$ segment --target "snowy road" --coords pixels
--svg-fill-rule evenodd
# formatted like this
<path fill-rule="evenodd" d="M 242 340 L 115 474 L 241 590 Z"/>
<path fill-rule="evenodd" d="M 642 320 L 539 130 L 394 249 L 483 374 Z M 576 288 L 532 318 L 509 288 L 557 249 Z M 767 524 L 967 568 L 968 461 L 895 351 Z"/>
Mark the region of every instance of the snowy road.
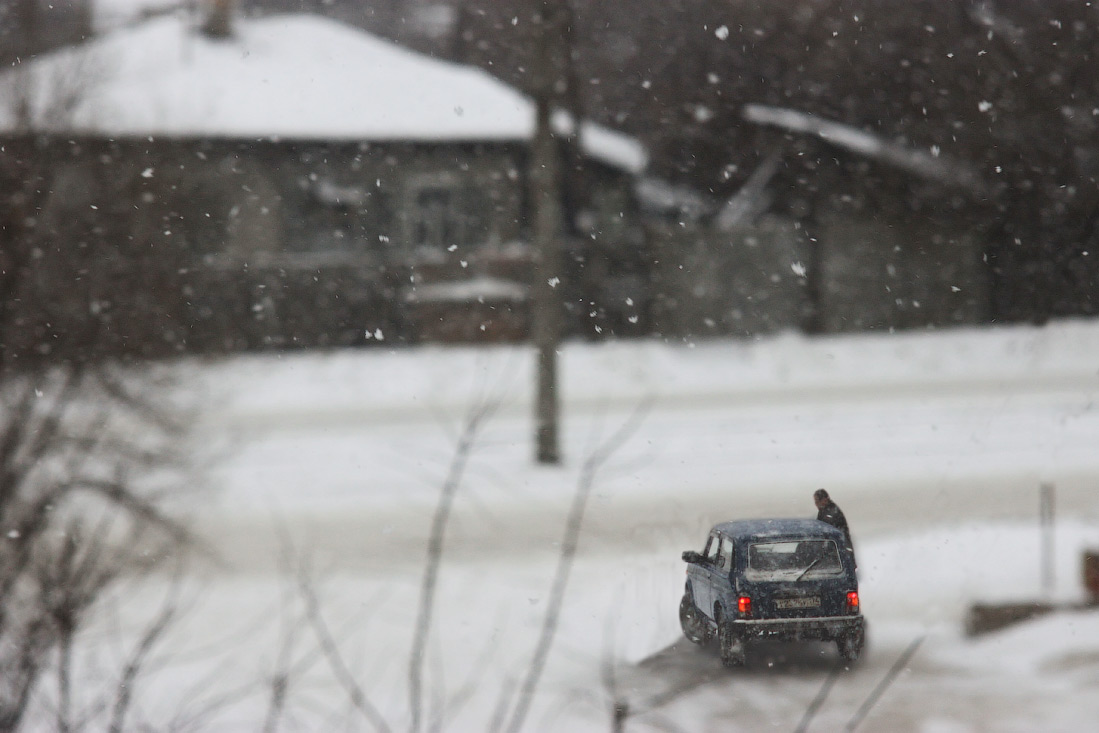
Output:
<path fill-rule="evenodd" d="M 841 731 L 853 724 L 867 731 L 1077 731 L 1082 720 L 1099 720 L 1099 701 L 1091 692 L 1094 678 L 1057 676 L 1025 675 L 1006 671 L 977 677 L 950 660 L 951 655 L 981 644 L 951 637 L 948 632 L 903 636 L 894 632 L 894 638 L 879 639 L 862 664 L 850 670 L 837 667 L 835 650 L 826 644 L 765 644 L 751 651 L 745 669 L 722 670 L 713 649 L 701 650 L 682 640 L 660 651 L 620 674 L 619 684 L 637 730 L 659 729 L 664 722 L 686 731 L 742 731 L 783 730 Z M 907 662 L 895 677 L 891 676 L 895 664 L 906 658 Z M 1076 664 L 1096 664 L 1095 657 Z"/>
<path fill-rule="evenodd" d="M 636 430 L 598 475 L 583 538 L 589 552 L 614 552 L 624 544 L 653 546 L 669 536 L 693 537 L 710 524 L 729 517 L 812 514 L 810 491 L 822 485 L 833 491 L 861 536 L 980 519 L 1031 519 L 1038 513 L 1038 487 L 1045 482 L 1056 486 L 1058 509 L 1067 516 L 1099 518 L 1093 487 L 1099 485 L 1099 410 L 1092 410 L 1099 380 L 1082 368 L 1067 374 L 1063 367 L 1000 383 L 942 378 L 869 373 L 859 387 L 844 383 L 728 390 L 729 374 L 706 400 L 695 383 L 668 383 L 658 397 L 643 384 L 630 393 L 617 384 L 604 399 L 581 383 L 563 403 L 564 467 L 534 468 L 529 458 L 531 422 L 522 399 L 499 384 L 483 389 L 502 404 L 478 438 L 459 495 L 448 545 L 456 557 L 532 552 L 558 540 L 564 511 L 576 485 L 582 461 L 642 404 L 646 404 Z M 447 470 L 463 417 L 462 393 L 471 404 L 479 394 L 457 390 L 438 399 L 395 402 L 331 398 L 371 379 L 369 373 L 346 378 L 304 405 L 287 400 L 229 411 L 220 423 L 232 458 L 214 473 L 222 489 L 201 521 L 231 566 L 257 569 L 270 566 L 273 523 L 289 516 L 305 542 L 349 569 L 419 562 L 432 509 Z M 443 356 L 466 383 L 477 362 L 460 352 Z M 729 354 L 704 354 L 717 372 Z"/>

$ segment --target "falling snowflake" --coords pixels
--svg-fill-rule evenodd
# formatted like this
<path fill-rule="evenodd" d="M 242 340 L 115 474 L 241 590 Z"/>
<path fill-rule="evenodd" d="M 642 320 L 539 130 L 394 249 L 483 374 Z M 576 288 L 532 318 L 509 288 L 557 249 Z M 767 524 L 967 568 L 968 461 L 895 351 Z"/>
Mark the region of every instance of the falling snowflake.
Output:
<path fill-rule="evenodd" d="M 993 106 L 991 102 L 985 101 L 981 101 L 978 105 L 979 111 L 983 113 L 987 112 L 991 110 Z"/>
<path fill-rule="evenodd" d="M 802 277 L 806 277 L 806 267 L 800 262 L 795 262 L 791 264 L 791 269 L 796 276 Z"/>
<path fill-rule="evenodd" d="M 695 121 L 702 123 L 708 122 L 714 118 L 715 114 L 710 108 L 703 105 L 696 105 L 693 114 Z"/>
<path fill-rule="evenodd" d="M 722 25 L 715 30 L 715 36 L 720 40 L 725 41 L 729 36 L 729 30 L 726 25 Z"/>

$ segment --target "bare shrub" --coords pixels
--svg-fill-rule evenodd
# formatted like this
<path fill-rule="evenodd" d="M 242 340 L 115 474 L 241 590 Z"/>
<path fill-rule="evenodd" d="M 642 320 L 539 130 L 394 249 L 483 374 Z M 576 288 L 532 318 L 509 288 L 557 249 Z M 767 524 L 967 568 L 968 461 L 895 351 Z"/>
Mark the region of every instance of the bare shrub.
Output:
<path fill-rule="evenodd" d="M 100 596 L 124 575 L 151 568 L 185 543 L 186 532 L 158 508 L 158 499 L 174 488 L 183 464 L 180 449 L 185 427 L 160 369 L 94 365 L 62 365 L 21 373 L 9 370 L 0 376 L 0 638 L 0 730 L 16 730 L 26 715 L 33 690 L 50 666 L 55 651 L 59 652 L 58 728 L 67 728 L 71 681 L 68 676 L 74 640 Z"/>

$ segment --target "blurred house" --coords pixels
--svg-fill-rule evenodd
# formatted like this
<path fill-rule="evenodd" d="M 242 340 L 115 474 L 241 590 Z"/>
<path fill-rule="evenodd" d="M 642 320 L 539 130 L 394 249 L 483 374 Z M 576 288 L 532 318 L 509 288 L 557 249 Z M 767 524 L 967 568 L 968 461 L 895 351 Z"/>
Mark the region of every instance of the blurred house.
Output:
<path fill-rule="evenodd" d="M 750 172 L 741 188 L 725 202 L 660 180 L 645 179 L 638 188 L 654 252 L 651 313 L 654 330 L 673 336 L 728 335 L 750 336 L 789 329 L 815 333 L 943 327 L 989 322 L 993 315 L 988 245 L 979 221 L 989 219 L 980 204 L 990 198 L 988 186 L 968 167 L 947 157 L 900 146 L 858 130 L 788 109 L 748 105 L 741 134 L 755 142 L 743 159 Z"/>
<path fill-rule="evenodd" d="M 214 35 L 190 12 L 178 11 L 136 21 L 79 46 L 42 56 L 0 76 L 1 98 L 12 102 L 0 110 L 0 196 L 33 204 L 28 286 L 49 297 L 25 297 L 18 338 L 26 349 L 80 349 L 90 332 L 73 324 L 95 321 L 94 338 L 111 349 L 147 354 L 441 339 L 521 339 L 527 331 L 526 290 L 532 277 L 527 183 L 534 112 L 531 100 L 480 70 L 422 56 L 330 19 L 301 14 L 251 18 L 235 16 Z M 643 333 L 647 299 L 638 267 L 647 258 L 632 189 L 647 155 L 635 140 L 560 112 L 554 122 L 567 155 L 564 295 L 569 333 L 595 335 L 613 326 L 617 333 Z"/>

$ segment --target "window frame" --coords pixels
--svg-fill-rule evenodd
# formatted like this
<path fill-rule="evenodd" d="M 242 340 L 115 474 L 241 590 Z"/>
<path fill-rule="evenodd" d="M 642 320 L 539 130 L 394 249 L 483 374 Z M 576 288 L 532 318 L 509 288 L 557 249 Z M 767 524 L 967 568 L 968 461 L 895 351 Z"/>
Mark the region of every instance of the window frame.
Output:
<path fill-rule="evenodd" d="M 452 246 L 467 246 L 467 191 L 462 178 L 447 170 L 411 175 L 405 182 L 404 191 L 405 211 L 409 212 L 405 219 L 405 237 L 411 248 L 444 250 Z M 443 205 L 436 207 L 427 207 L 421 198 L 428 193 L 440 193 L 444 201 Z"/>

